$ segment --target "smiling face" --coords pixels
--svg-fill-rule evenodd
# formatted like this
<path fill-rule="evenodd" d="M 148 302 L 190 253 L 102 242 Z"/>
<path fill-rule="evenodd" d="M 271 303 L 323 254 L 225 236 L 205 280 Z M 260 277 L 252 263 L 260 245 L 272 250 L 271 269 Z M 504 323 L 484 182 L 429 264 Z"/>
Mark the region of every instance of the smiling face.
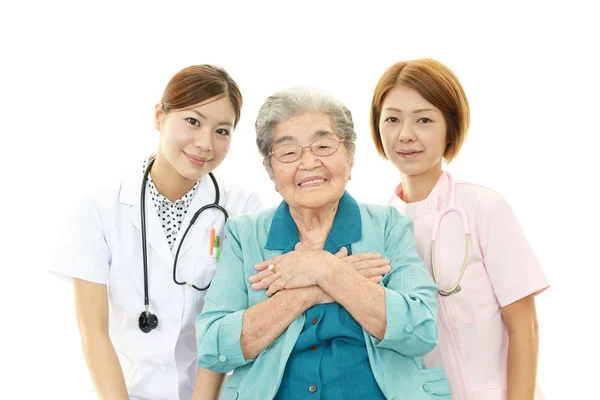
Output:
<path fill-rule="evenodd" d="M 445 119 L 441 111 L 426 100 L 415 90 L 402 85 L 398 85 L 389 91 L 384 98 L 379 126 L 383 148 L 387 157 L 403 175 L 416 176 L 430 172 L 442 172 L 442 161 L 447 144 L 447 128 Z"/>
<path fill-rule="evenodd" d="M 160 141 L 157 159 L 166 160 L 171 167 L 184 178 L 193 181 L 197 181 L 219 166 L 229 151 L 232 133 L 236 116 L 231 100 L 226 97 L 219 96 L 212 98 L 188 108 L 181 110 L 173 110 L 164 115 L 160 104 L 157 105 L 155 115 L 155 125 L 160 134 Z"/>
<path fill-rule="evenodd" d="M 291 117 L 280 122 L 274 127 L 274 142 L 272 150 L 277 156 L 271 155 L 272 178 L 276 189 L 291 208 L 305 208 L 316 209 L 330 205 L 339 201 L 344 192 L 351 173 L 352 163 L 346 148 L 342 143 L 342 139 L 332 127 L 331 119 L 327 114 L 310 112 L 297 116 Z M 302 149 L 299 159 L 291 162 L 282 162 L 278 157 L 286 161 L 285 155 L 289 155 L 291 151 L 281 151 L 288 144 L 295 144 L 303 147 L 313 145 L 314 150 L 319 152 L 325 149 L 324 153 L 330 153 L 324 148 L 329 145 L 340 147 L 328 156 L 317 156 L 309 147 Z"/>

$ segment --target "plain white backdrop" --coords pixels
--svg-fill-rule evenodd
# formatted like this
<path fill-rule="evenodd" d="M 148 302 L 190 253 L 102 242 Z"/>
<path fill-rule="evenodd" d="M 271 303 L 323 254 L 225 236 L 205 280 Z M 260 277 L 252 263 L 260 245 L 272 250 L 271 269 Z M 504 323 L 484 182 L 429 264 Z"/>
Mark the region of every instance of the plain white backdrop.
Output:
<path fill-rule="evenodd" d="M 449 168 L 457 179 L 473 181 L 497 190 L 511 202 L 553 286 L 538 298 L 540 332 L 539 381 L 548 399 L 591 399 L 597 392 L 599 348 L 597 322 L 599 219 L 598 195 L 599 100 L 598 19 L 590 2 L 485 2 L 369 1 L 236 2 L 228 1 L 134 1 L 70 2 L 56 1 L 2 2 L 0 13 L 0 92 L 1 138 L 0 156 L 2 226 L 0 358 L 3 366 L 0 381 L 0 399 L 94 399 L 81 351 L 70 285 L 52 278 L 45 270 L 61 225 L 73 202 L 87 190 L 112 182 L 156 148 L 158 135 L 152 124 L 153 109 L 171 75 L 190 64 L 211 63 L 225 67 L 240 85 L 245 103 L 230 153 L 219 172 L 262 193 L 270 206 L 279 202 L 255 148 L 253 128 L 257 110 L 268 95 L 293 84 L 308 84 L 331 92 L 353 111 L 358 138 L 355 165 L 349 190 L 360 201 L 384 204 L 400 180 L 395 168 L 378 157 L 371 142 L 368 122 L 370 97 L 380 75 L 392 62 L 419 57 L 434 57 L 449 66 L 461 79 L 471 104 L 472 126 L 465 147 Z"/>

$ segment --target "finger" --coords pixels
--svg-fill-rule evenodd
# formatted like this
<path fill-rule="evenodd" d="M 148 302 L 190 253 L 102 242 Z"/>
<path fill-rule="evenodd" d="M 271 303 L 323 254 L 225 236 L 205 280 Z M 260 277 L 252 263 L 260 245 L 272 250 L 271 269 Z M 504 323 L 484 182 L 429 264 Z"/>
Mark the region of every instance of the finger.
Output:
<path fill-rule="evenodd" d="M 296 243 L 296 244 L 294 248 L 295 251 L 302 251 L 306 249 L 304 245 L 300 242 Z"/>
<path fill-rule="evenodd" d="M 284 280 L 280 278 L 275 281 L 275 282 L 271 284 L 266 292 L 266 295 L 270 297 L 280 290 L 284 289 L 285 284 Z"/>
<path fill-rule="evenodd" d="M 265 278 L 258 282 L 252 284 L 251 287 L 252 289 L 257 291 L 266 289 L 274 282 L 278 279 L 278 275 L 269 275 L 271 276 Z"/>
<path fill-rule="evenodd" d="M 378 259 L 374 260 L 366 260 L 350 264 L 355 270 L 360 270 L 370 268 L 377 268 L 382 267 L 388 265 L 390 265 L 390 260 L 388 259 Z"/>
<path fill-rule="evenodd" d="M 268 260 L 262 262 L 255 265 L 255 269 L 256 269 L 260 271 L 264 270 L 270 266 L 268 265 L 274 264 L 278 264 L 281 260 L 283 256 L 281 255 Z"/>
<path fill-rule="evenodd" d="M 386 266 L 375 268 L 371 268 L 363 269 L 359 271 L 362 275 L 368 278 L 374 277 L 377 276 L 382 276 L 391 271 L 391 266 L 388 265 Z"/>
<path fill-rule="evenodd" d="M 368 253 L 364 253 L 354 254 L 346 258 L 346 262 L 348 263 L 352 263 L 359 262 L 367 260 L 372 260 L 381 259 L 382 257 L 383 256 L 379 253 L 375 252 L 372 252 Z"/>
<path fill-rule="evenodd" d="M 346 247 L 344 246 L 342 246 L 340 250 L 336 253 L 334 255 L 341 258 L 343 257 L 347 257 L 348 253 L 348 251 Z"/>
<path fill-rule="evenodd" d="M 374 276 L 376 277 L 372 277 L 368 279 L 376 283 L 380 283 L 381 279 L 382 281 L 382 276 Z"/>
<path fill-rule="evenodd" d="M 274 275 L 272 271 L 268 269 L 266 269 L 256 274 L 249 277 L 248 279 L 250 283 L 256 283 L 261 281 L 264 279 Z"/>

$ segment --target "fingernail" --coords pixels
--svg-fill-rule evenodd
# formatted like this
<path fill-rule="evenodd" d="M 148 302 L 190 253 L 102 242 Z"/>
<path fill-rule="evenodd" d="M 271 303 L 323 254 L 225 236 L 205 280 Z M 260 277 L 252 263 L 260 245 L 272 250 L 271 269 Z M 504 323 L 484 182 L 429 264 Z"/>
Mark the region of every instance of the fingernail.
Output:
<path fill-rule="evenodd" d="M 255 278 L 256 277 L 252 276 L 248 278 L 249 282 L 253 283 L 255 279 Z"/>

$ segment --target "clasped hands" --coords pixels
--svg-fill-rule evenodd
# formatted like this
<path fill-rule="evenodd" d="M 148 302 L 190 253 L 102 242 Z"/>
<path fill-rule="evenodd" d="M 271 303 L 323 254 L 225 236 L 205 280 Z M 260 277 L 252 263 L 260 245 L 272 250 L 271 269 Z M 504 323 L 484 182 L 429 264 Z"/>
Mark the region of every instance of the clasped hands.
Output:
<path fill-rule="evenodd" d="M 349 255 L 346 247 L 342 247 L 335 255 L 323 250 L 307 249 L 298 242 L 294 251 L 278 256 L 255 265 L 255 269 L 260 272 L 249 277 L 249 281 L 253 290 L 266 290 L 266 295 L 270 297 L 282 290 L 306 288 L 311 288 L 316 296 L 315 304 L 321 304 L 330 303 L 334 301 L 321 287 L 321 283 L 341 268 L 350 268 L 359 273 L 364 277 L 378 284 L 384 275 L 391 271 L 390 260 L 382 258 L 381 254 L 375 252 Z"/>

